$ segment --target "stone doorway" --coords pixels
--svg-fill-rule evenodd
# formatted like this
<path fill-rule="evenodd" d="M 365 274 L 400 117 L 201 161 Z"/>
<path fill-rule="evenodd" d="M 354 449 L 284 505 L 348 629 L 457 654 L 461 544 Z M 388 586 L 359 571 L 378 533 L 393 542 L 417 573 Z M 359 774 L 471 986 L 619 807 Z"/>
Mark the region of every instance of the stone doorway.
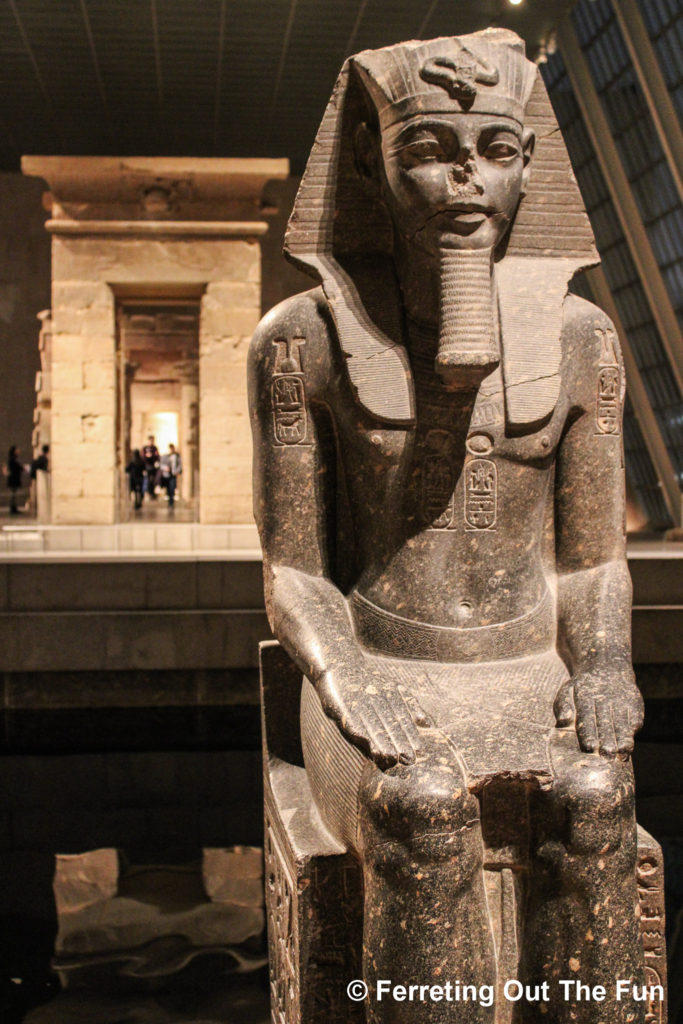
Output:
<path fill-rule="evenodd" d="M 119 521 L 127 521 L 134 516 L 126 467 L 135 448 L 142 449 L 151 434 L 162 456 L 168 453 L 170 444 L 174 444 L 182 459 L 183 471 L 179 479 L 174 516 L 175 520 L 196 521 L 199 503 L 199 301 L 172 302 L 127 299 L 117 302 L 119 424 L 117 454 L 119 486 Z M 148 493 L 138 516 L 145 519 L 166 518 L 169 511 L 164 490 L 158 486 L 154 501 Z"/>

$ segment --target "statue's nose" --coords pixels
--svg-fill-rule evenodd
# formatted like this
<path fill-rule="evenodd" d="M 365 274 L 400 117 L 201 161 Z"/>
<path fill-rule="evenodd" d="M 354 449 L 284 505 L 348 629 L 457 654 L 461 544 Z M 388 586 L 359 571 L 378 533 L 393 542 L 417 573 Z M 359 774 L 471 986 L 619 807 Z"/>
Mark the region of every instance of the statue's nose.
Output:
<path fill-rule="evenodd" d="M 479 174 L 474 151 L 468 147 L 462 147 L 452 165 L 451 180 L 455 186 L 460 186 L 467 185 L 471 189 L 480 194 L 485 190 Z"/>
<path fill-rule="evenodd" d="M 470 164 L 474 165 L 476 153 L 474 146 L 467 143 L 462 143 L 459 146 L 455 159 L 455 163 L 462 165 Z"/>

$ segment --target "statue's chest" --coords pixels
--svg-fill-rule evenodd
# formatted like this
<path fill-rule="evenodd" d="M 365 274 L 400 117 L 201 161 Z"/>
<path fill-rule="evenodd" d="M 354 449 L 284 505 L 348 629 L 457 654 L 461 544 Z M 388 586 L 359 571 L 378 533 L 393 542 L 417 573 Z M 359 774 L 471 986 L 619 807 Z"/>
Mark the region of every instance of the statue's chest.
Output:
<path fill-rule="evenodd" d="M 553 414 L 546 422 L 523 432 L 511 433 L 506 429 L 505 406 L 502 384 L 495 389 L 481 389 L 477 395 L 466 429 L 463 442 L 467 457 L 474 458 L 487 456 L 511 467 L 533 466 L 538 468 L 551 463 L 555 456 L 567 415 L 566 397 L 561 395 Z M 511 472 L 519 472 L 512 467 Z"/>
<path fill-rule="evenodd" d="M 506 434 L 503 391 L 494 380 L 475 395 L 448 393 L 437 385 L 416 389 L 416 426 L 400 429 L 348 421 L 341 438 L 350 491 L 361 495 L 375 507 L 401 507 L 407 520 L 427 529 L 494 530 L 504 512 L 507 519 L 516 507 L 527 506 L 535 493 L 545 492 L 545 473 L 552 465 L 565 418 L 559 406 L 550 421 L 537 430 L 515 437 Z"/>

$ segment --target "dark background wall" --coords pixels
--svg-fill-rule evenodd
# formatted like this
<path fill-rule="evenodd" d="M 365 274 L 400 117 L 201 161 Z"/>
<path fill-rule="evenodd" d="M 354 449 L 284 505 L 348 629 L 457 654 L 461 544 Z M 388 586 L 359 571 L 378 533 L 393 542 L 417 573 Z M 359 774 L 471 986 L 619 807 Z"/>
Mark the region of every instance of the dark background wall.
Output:
<path fill-rule="evenodd" d="M 45 187 L 42 182 L 11 173 L 1 173 L 0 178 L 0 348 L 2 363 L 0 379 L 0 454 L 4 460 L 9 444 L 19 444 L 22 450 L 22 461 L 30 461 L 30 450 L 34 397 L 35 376 L 39 366 L 38 344 L 39 324 L 36 314 L 50 306 L 50 238 L 43 226 L 47 215 L 41 200 Z"/>
<path fill-rule="evenodd" d="M 274 181 L 269 183 L 264 190 L 264 204 L 278 208 L 277 214 L 269 216 L 270 229 L 262 242 L 262 311 L 265 313 L 288 296 L 315 286 L 315 281 L 292 266 L 282 255 L 282 247 L 288 219 L 293 205 L 300 180 L 299 176 L 294 176 L 284 181 Z"/>

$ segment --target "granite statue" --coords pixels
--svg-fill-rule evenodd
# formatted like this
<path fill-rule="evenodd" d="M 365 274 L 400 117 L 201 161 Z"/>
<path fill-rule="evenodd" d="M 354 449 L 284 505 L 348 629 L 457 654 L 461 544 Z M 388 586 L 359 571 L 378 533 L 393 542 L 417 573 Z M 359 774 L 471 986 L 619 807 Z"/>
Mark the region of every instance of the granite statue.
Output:
<path fill-rule="evenodd" d="M 604 312 L 567 291 L 573 274 L 598 262 L 593 236 L 540 74 L 516 34 L 490 28 L 472 35 L 407 43 L 358 54 L 345 62 L 316 139 L 288 226 L 285 254 L 318 281 L 317 288 L 283 302 L 263 319 L 252 341 L 249 386 L 255 454 L 255 513 L 263 546 L 266 601 L 272 631 L 296 669 L 275 717 L 300 706 L 301 751 L 314 812 L 324 833 L 361 873 L 362 974 L 370 994 L 360 1010 L 350 1001 L 337 1019 L 393 1024 L 452 1021 L 644 1024 L 654 1005 L 616 992 L 615 978 L 637 986 L 662 975 L 647 967 L 637 910 L 637 844 L 631 750 L 644 713 L 629 655 L 631 587 L 625 556 L 622 412 L 625 382 L 618 337 Z M 466 1002 L 377 999 L 381 980 L 429 985 L 456 979 L 480 995 Z M 273 1009 L 274 1022 L 337 1020 L 322 1001 L 317 1011 Z M 563 978 L 605 988 L 604 1002 L 582 1001 Z M 503 985 L 511 978 L 526 987 L 521 1001 L 507 999 Z"/>

